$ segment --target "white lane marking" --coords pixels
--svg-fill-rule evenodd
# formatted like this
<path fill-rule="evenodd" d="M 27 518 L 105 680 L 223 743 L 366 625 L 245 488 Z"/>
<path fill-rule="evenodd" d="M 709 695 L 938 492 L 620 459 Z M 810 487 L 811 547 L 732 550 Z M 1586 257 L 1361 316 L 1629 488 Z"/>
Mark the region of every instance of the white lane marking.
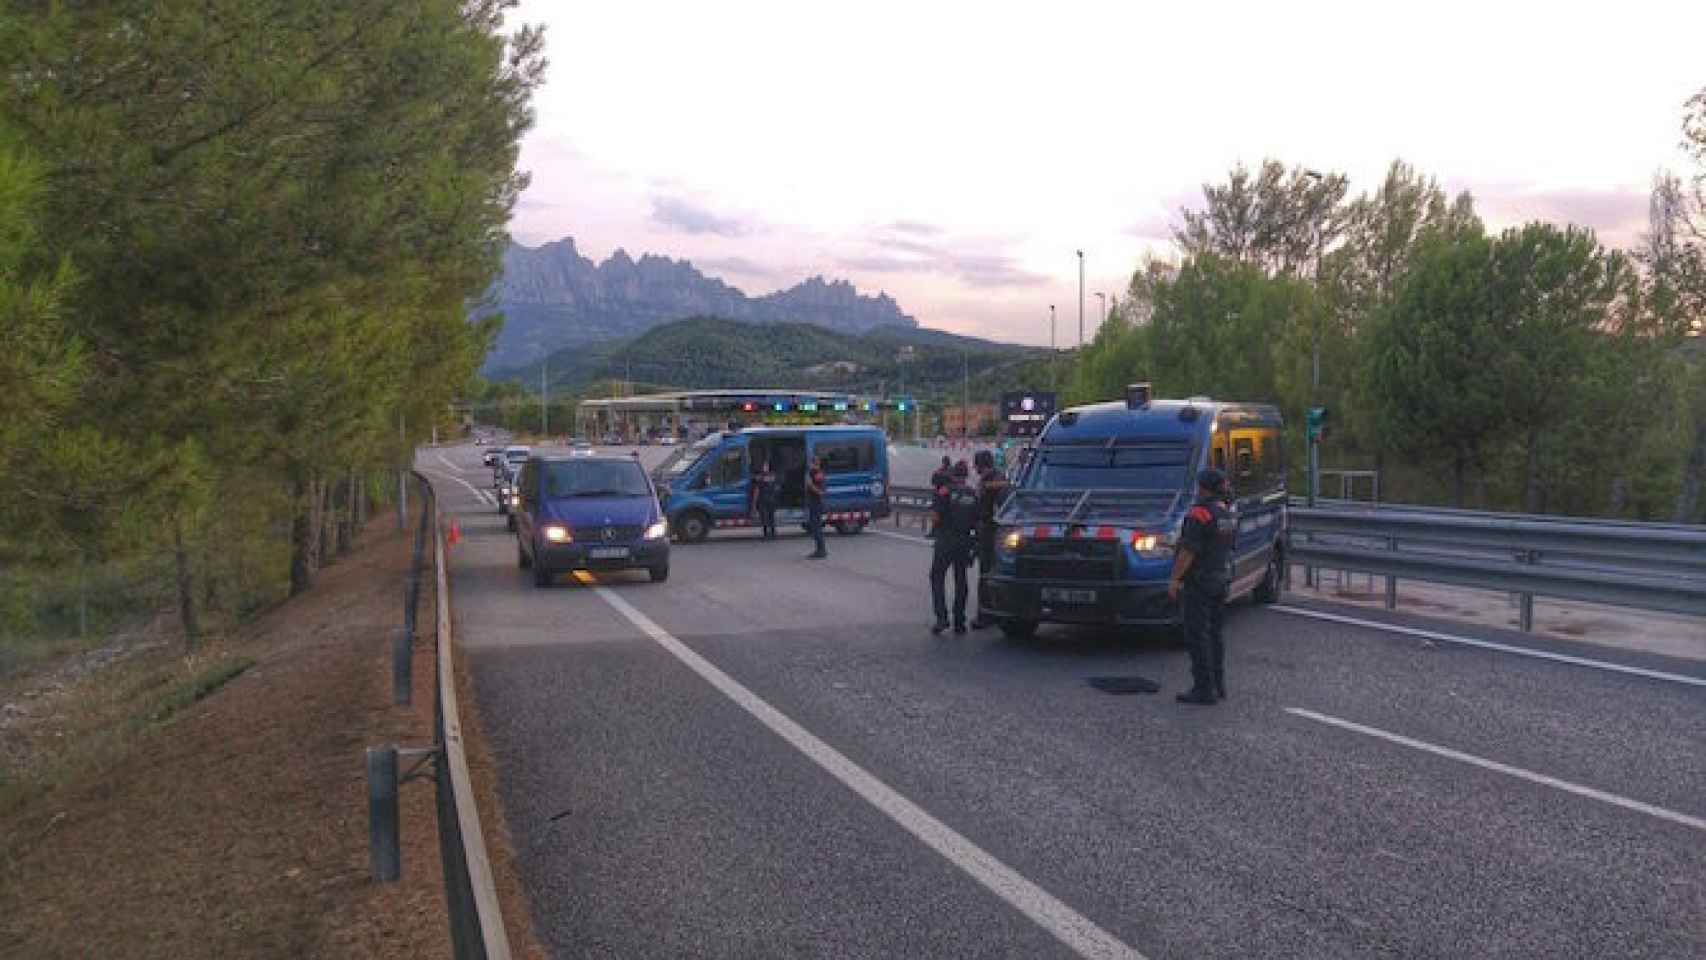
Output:
<path fill-rule="evenodd" d="M 1706 687 L 1706 678 L 1703 678 L 1582 657 L 1544 651 L 1491 641 L 1475 639 L 1452 634 L 1283 605 L 1269 607 L 1273 611 L 1352 625 L 1535 658 L 1696 686 Z"/>
<path fill-rule="evenodd" d="M 445 458 L 442 450 L 434 450 L 435 456 L 449 469 L 454 472 L 459 472 L 461 468 L 459 468 Z"/>
<path fill-rule="evenodd" d="M 925 811 L 776 709 L 674 637 L 610 589 L 599 585 L 595 592 L 643 632 L 764 725 L 887 816 L 1082 957 L 1144 960 L 1143 956 Z"/>
<path fill-rule="evenodd" d="M 867 528 L 867 532 L 893 539 L 924 545 L 928 545 L 933 542 L 926 538 L 871 528 Z"/>
<path fill-rule="evenodd" d="M 1312 720 L 1504 774 L 1700 830 L 1706 832 L 1706 820 L 1614 794 L 1483 758 L 1376 728 L 1296 707 L 1286 707 L 1285 711 L 1293 715 Z"/>
<path fill-rule="evenodd" d="M 446 475 L 441 472 L 423 469 L 423 471 L 444 477 L 462 485 L 470 491 L 481 504 L 495 505 L 495 500 L 490 494 L 475 487 L 462 478 L 452 475 Z"/>

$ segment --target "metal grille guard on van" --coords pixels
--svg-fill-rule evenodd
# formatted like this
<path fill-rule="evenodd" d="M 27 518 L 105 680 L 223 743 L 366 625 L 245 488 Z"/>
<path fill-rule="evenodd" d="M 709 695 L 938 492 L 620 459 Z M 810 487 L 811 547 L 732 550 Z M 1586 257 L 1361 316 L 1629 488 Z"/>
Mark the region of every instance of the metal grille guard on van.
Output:
<path fill-rule="evenodd" d="M 1048 523 L 1068 525 L 1126 523 L 1143 518 L 1171 516 L 1182 493 L 1175 491 L 1138 491 L 1109 489 L 1074 491 L 1021 489 L 1013 491 L 996 517 L 999 523 L 1025 524 Z"/>

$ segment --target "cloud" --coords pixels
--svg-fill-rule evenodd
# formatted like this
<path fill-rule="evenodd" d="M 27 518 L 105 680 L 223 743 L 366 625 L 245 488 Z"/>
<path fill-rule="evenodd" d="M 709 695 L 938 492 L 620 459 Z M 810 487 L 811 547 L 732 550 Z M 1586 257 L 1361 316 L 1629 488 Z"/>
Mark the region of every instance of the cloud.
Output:
<path fill-rule="evenodd" d="M 887 225 L 887 229 L 893 232 L 921 236 L 934 236 L 943 233 L 943 228 L 935 225 L 917 221 L 903 220 L 896 220 Z"/>
<path fill-rule="evenodd" d="M 782 273 L 776 267 L 759 263 L 746 257 L 731 256 L 727 257 L 700 259 L 696 261 L 697 266 L 712 271 L 761 278 L 774 278 Z"/>
<path fill-rule="evenodd" d="M 1535 220 L 1590 227 L 1605 245 L 1626 247 L 1634 244 L 1647 225 L 1648 190 L 1633 188 L 1565 188 L 1538 190 L 1515 184 L 1502 183 L 1470 187 L 1477 208 L 1494 228 Z"/>
<path fill-rule="evenodd" d="M 1049 278 L 1037 273 L 1020 268 L 1012 258 L 1000 255 L 977 254 L 949 255 L 948 262 L 956 276 L 968 285 L 983 288 L 1025 286 L 1033 286 L 1048 282 Z"/>
<path fill-rule="evenodd" d="M 740 236 L 750 231 L 747 226 L 738 219 L 720 216 L 689 201 L 676 197 L 653 197 L 652 202 L 652 220 L 660 225 L 689 234 L 712 234 L 728 237 Z"/>
<path fill-rule="evenodd" d="M 936 269 L 937 264 L 929 260 L 920 260 L 876 254 L 878 255 L 859 255 L 840 258 L 837 262 L 842 268 L 878 273 L 908 273 L 927 272 Z"/>
<path fill-rule="evenodd" d="M 1163 214 L 1151 214 L 1139 218 L 1124 229 L 1124 233 L 1143 239 L 1149 240 L 1172 241 L 1176 222 L 1174 217 Z"/>

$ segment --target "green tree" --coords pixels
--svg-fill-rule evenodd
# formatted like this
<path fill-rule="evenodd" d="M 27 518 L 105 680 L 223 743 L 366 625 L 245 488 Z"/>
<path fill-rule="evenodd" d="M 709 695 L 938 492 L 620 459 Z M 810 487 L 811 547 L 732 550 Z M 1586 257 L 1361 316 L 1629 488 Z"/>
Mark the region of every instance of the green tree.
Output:
<path fill-rule="evenodd" d="M 1375 404 L 1377 428 L 1393 450 L 1418 462 L 1445 455 L 1454 505 L 1465 504 L 1470 470 L 1483 470 L 1485 449 L 1505 423 L 1502 391 L 1488 364 L 1504 352 L 1489 275 L 1492 245 L 1478 229 L 1458 232 L 1435 231 L 1423 238 L 1395 292 L 1393 303 L 1378 320 L 1371 338 L 1371 398 Z"/>

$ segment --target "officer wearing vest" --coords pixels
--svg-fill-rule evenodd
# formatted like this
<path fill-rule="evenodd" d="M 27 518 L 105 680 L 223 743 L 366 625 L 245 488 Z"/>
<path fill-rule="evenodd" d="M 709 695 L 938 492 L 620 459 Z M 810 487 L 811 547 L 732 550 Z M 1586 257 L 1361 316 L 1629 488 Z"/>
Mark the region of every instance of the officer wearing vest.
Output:
<path fill-rule="evenodd" d="M 930 574 L 935 621 L 931 633 L 939 635 L 949 627 L 945 582 L 946 572 L 952 567 L 955 585 L 953 630 L 962 635 L 967 629 L 965 612 L 968 598 L 967 569 L 972 559 L 975 546 L 979 495 L 966 483 L 970 472 L 965 461 L 954 464 L 948 485 L 936 489 L 934 510 L 937 534 L 933 546 L 933 559 Z"/>
<path fill-rule="evenodd" d="M 1197 475 L 1198 498 L 1186 514 L 1168 587 L 1168 598 L 1181 602 L 1186 640 L 1190 656 L 1193 685 L 1189 691 L 1177 695 L 1178 702 L 1209 705 L 1225 697 L 1223 625 L 1224 605 L 1230 586 L 1236 520 L 1223 503 L 1227 481 L 1220 471 L 1208 468 Z"/>
<path fill-rule="evenodd" d="M 995 457 L 990 451 L 984 450 L 975 454 L 974 463 L 980 475 L 978 494 L 978 521 L 976 546 L 978 573 L 976 614 L 971 625 L 974 630 L 987 628 L 993 623 L 984 619 L 982 612 L 986 605 L 988 585 L 995 564 L 996 516 L 1009 491 L 1009 484 L 1005 476 L 997 469 Z"/>

